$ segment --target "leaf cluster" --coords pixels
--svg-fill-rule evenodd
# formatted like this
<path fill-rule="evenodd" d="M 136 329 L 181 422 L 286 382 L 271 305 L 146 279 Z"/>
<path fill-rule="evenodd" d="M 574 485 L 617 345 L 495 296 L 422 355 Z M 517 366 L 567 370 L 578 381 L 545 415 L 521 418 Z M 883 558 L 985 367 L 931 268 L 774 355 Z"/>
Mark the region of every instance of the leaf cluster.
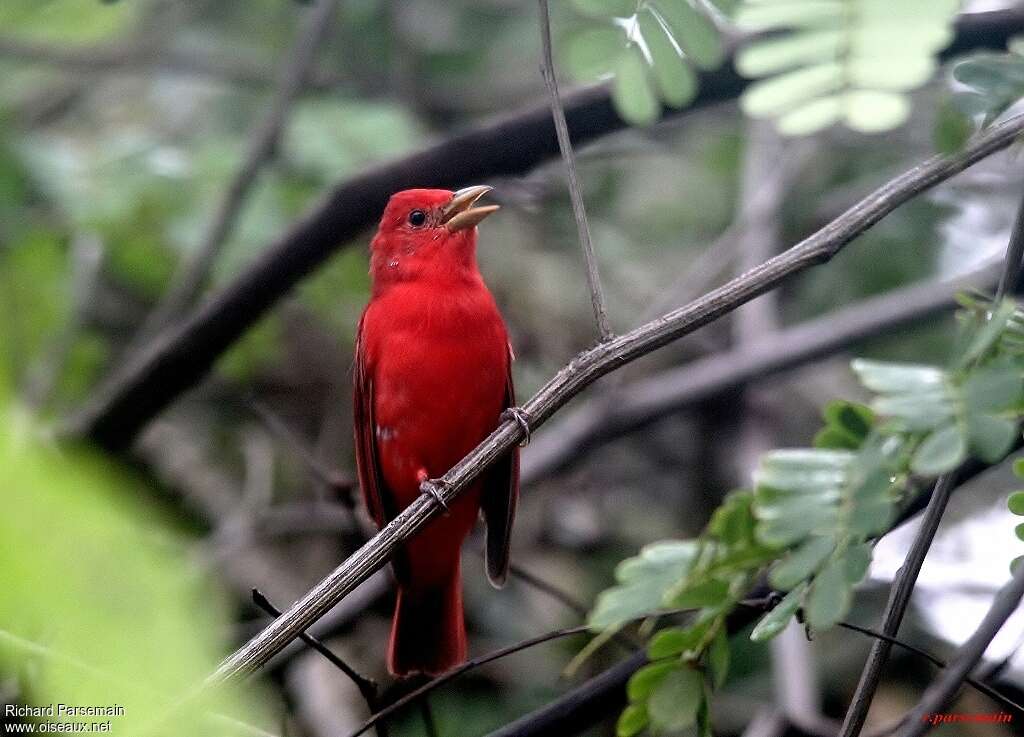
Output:
<path fill-rule="evenodd" d="M 724 61 L 725 53 L 719 29 L 702 4 L 692 0 L 574 0 L 575 8 L 588 19 L 564 39 L 564 60 L 570 73 L 580 81 L 591 81 L 609 76 L 613 78 L 612 98 L 617 110 L 624 120 L 637 125 L 650 124 L 657 120 L 663 105 L 678 109 L 692 101 L 698 90 L 696 70 L 717 68 Z M 715 7 L 720 12 L 730 10 L 733 3 L 719 1 Z"/>
<path fill-rule="evenodd" d="M 729 647 L 723 623 L 755 581 L 766 573 L 771 586 L 786 596 L 755 625 L 750 638 L 758 642 L 773 638 L 798 614 L 808 629 L 820 632 L 843 619 L 851 606 L 854 587 L 862 580 L 871 563 L 873 539 L 890 527 L 900 507 L 923 482 L 955 469 L 971 455 L 991 464 L 1006 456 L 1018 438 L 1018 425 L 1024 414 L 1024 313 L 1009 299 L 994 305 L 986 300 L 961 294 L 961 334 L 955 360 L 945 367 L 855 359 L 851 368 L 874 397 L 868 405 L 835 400 L 822 411 L 825 423 L 811 448 L 769 450 L 759 460 L 752 489 L 733 492 L 715 512 L 698 540 L 656 542 L 618 566 L 617 584 L 599 595 L 589 622 L 598 630 L 609 630 L 647 612 L 655 620 L 670 609 L 694 608 L 688 624 L 663 627 L 648 642 L 649 665 L 638 671 L 629 684 L 630 703 L 619 722 L 619 735 L 631 736 L 649 727 L 652 733 L 671 732 L 702 721 L 711 692 L 723 682 Z M 1010 510 L 1024 515 L 1024 491 L 1010 497 Z M 1024 524 L 1016 532 L 1024 539 Z"/>
<path fill-rule="evenodd" d="M 739 51 L 736 60 L 738 72 L 757 81 L 748 88 L 740 101 L 745 112 L 753 117 L 774 119 L 782 134 L 806 135 L 839 123 L 866 134 L 894 129 L 906 120 L 911 106 L 906 93 L 929 80 L 937 67 L 936 55 L 952 38 L 952 23 L 960 4 L 959 0 L 902 0 L 896 3 L 867 0 L 745 0 L 735 15 L 736 24 L 743 30 L 762 35 Z"/>

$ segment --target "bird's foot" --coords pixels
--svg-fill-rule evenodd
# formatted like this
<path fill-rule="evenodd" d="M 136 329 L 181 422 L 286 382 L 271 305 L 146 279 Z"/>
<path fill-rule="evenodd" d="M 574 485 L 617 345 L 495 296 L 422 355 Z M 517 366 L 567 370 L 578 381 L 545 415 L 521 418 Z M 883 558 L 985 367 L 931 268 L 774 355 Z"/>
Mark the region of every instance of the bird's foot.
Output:
<path fill-rule="evenodd" d="M 522 448 L 529 444 L 531 439 L 530 418 L 528 412 L 521 407 L 513 406 L 505 409 L 500 416 L 501 421 L 513 420 L 518 424 L 523 431 L 524 437 L 519 444 Z"/>
<path fill-rule="evenodd" d="M 442 492 L 448 485 L 441 479 L 431 480 L 425 470 L 421 469 L 417 474 L 417 479 L 419 482 L 419 489 L 421 493 L 431 496 L 444 512 L 448 512 L 448 506 L 443 496 Z"/>

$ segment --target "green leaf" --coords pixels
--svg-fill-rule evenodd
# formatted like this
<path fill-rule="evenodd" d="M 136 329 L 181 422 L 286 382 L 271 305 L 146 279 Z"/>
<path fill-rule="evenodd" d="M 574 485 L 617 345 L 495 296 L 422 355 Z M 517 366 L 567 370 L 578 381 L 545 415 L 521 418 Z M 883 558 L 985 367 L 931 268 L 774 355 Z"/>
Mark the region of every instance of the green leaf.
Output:
<path fill-rule="evenodd" d="M 736 56 L 736 69 L 743 76 L 753 78 L 774 74 L 798 66 L 805 66 L 811 63 L 826 61 L 835 55 L 843 40 L 842 32 L 832 29 L 828 29 L 799 35 L 788 35 L 769 39 L 740 48 Z"/>
<path fill-rule="evenodd" d="M 1024 555 L 1017 557 L 1011 561 L 1010 565 L 1010 569 L 1011 575 L 1016 575 L 1017 570 L 1024 560 Z"/>
<path fill-rule="evenodd" d="M 1009 510 L 1014 514 L 1024 516 L 1024 491 L 1016 491 L 1009 496 L 1007 503 Z"/>
<path fill-rule="evenodd" d="M 859 403 L 842 400 L 835 400 L 828 403 L 823 411 L 823 417 L 830 426 L 843 430 L 858 441 L 863 441 L 871 431 L 875 420 L 874 414 L 868 406 Z"/>
<path fill-rule="evenodd" d="M 847 564 L 844 558 L 838 557 L 829 562 L 814 579 L 809 590 L 806 609 L 807 621 L 814 630 L 822 630 L 831 626 L 841 619 L 848 612 L 851 602 L 851 589 L 847 574 Z"/>
<path fill-rule="evenodd" d="M 665 603 L 673 607 L 686 608 L 711 607 L 721 605 L 729 596 L 729 583 L 720 579 L 708 579 L 687 584 L 677 591 L 673 590 L 669 592 Z"/>
<path fill-rule="evenodd" d="M 695 75 L 685 63 L 673 44 L 666 31 L 652 11 L 648 10 L 640 13 L 637 17 L 639 28 L 651 56 L 652 67 L 656 83 L 662 99 L 668 105 L 678 108 L 684 106 L 695 97 L 697 90 L 697 81 Z"/>
<path fill-rule="evenodd" d="M 1013 463 L 1013 472 L 1016 476 L 1020 478 L 1024 478 L 1024 457 L 1016 459 Z"/>
<path fill-rule="evenodd" d="M 661 609 L 667 592 L 688 574 L 698 548 L 694 541 L 665 541 L 645 546 L 638 556 L 624 560 L 616 569 L 616 578 L 619 584 L 606 590 L 599 595 L 589 618 L 589 625 L 599 630 L 619 625 L 631 618 Z"/>
<path fill-rule="evenodd" d="M 674 627 L 661 630 L 650 641 L 647 652 L 650 659 L 655 660 L 678 655 L 692 651 L 699 646 L 707 634 L 713 622 L 713 618 L 707 617 L 698 621 L 685 628 Z"/>
<path fill-rule="evenodd" d="M 754 628 L 749 638 L 755 642 L 762 642 L 770 640 L 786 628 L 790 620 L 800 607 L 803 596 L 807 589 L 807 584 L 801 584 L 786 595 L 783 600 L 763 617 Z"/>
<path fill-rule="evenodd" d="M 973 414 L 968 416 L 967 421 L 968 435 L 971 448 L 978 457 L 987 463 L 995 463 L 1004 457 L 1011 449 L 1017 436 L 1017 425 L 1015 421 L 988 415 Z"/>
<path fill-rule="evenodd" d="M 786 591 L 790 590 L 813 574 L 835 549 L 835 539 L 830 536 L 812 536 L 772 568 L 769 574 L 769 581 L 775 589 Z"/>
<path fill-rule="evenodd" d="M 1024 522 L 1015 526 L 1015 534 L 1019 540 L 1024 541 Z"/>
<path fill-rule="evenodd" d="M 744 93 L 740 101 L 741 106 L 745 113 L 753 117 L 774 117 L 785 114 L 817 97 L 837 92 L 841 88 L 843 81 L 841 65 L 832 63 L 826 63 L 784 73 L 775 77 L 752 84 Z"/>
<path fill-rule="evenodd" d="M 951 98 L 940 105 L 933 133 L 936 149 L 941 153 L 949 155 L 960 151 L 973 133 L 974 127 L 970 118 Z"/>
<path fill-rule="evenodd" d="M 843 557 L 846 565 L 846 573 L 847 581 L 852 585 L 858 584 L 864 577 L 869 569 L 872 558 L 872 549 L 870 543 L 862 543 L 849 547 Z"/>
<path fill-rule="evenodd" d="M 1018 402 L 1024 389 L 1024 379 L 1019 368 L 1007 363 L 1000 363 L 975 370 L 966 378 L 961 389 L 968 411 L 972 413 L 996 413 L 1009 408 Z"/>
<path fill-rule="evenodd" d="M 620 53 L 615 64 L 615 77 L 612 92 L 612 98 L 617 111 L 625 121 L 635 125 L 647 125 L 655 122 L 659 118 L 660 106 L 648 79 L 645 61 L 638 47 L 632 46 Z"/>
<path fill-rule="evenodd" d="M 685 729 L 695 723 L 698 709 L 704 698 L 703 680 L 700 673 L 689 668 L 683 667 L 668 674 L 655 689 L 648 702 L 648 712 L 653 726 L 670 732 Z"/>
<path fill-rule="evenodd" d="M 647 664 L 639 669 L 632 675 L 627 683 L 627 696 L 631 702 L 646 701 L 654 690 L 670 672 L 682 666 L 677 660 L 673 660 Z"/>
<path fill-rule="evenodd" d="M 624 31 L 620 27 L 612 25 L 602 25 L 587 27 L 573 31 L 564 42 L 564 65 L 569 74 L 581 81 L 590 81 L 611 73 L 615 70 L 615 59 L 626 49 L 627 41 Z"/>
<path fill-rule="evenodd" d="M 977 361 L 995 346 L 999 338 L 1004 332 L 1015 311 L 1015 304 L 1012 300 L 1006 299 L 1001 302 L 992 313 L 988 315 L 982 327 L 978 330 L 967 349 L 963 352 L 959 362 L 959 367 L 965 367 Z"/>
<path fill-rule="evenodd" d="M 819 431 L 814 437 L 813 444 L 815 448 L 828 449 L 837 449 L 856 450 L 859 446 L 858 440 L 842 430 L 832 426 L 828 426 Z"/>
<path fill-rule="evenodd" d="M 636 4 L 635 0 L 573 0 L 574 4 L 579 11 L 589 15 L 605 17 L 630 17 L 635 14 Z"/>
<path fill-rule="evenodd" d="M 967 442 L 961 427 L 956 424 L 951 424 L 930 433 L 918 447 L 911 461 L 911 469 L 916 473 L 928 476 L 936 476 L 956 468 L 965 458 L 967 454 Z"/>
<path fill-rule="evenodd" d="M 687 0 L 652 0 L 653 7 L 663 20 L 687 57 L 698 67 L 704 69 L 714 69 L 721 65 L 725 57 L 725 51 L 719 30 L 707 15 L 691 6 Z"/>
<path fill-rule="evenodd" d="M 813 100 L 799 106 L 789 112 L 782 114 L 778 119 L 777 126 L 780 133 L 787 136 L 797 137 L 811 134 L 827 128 L 841 120 L 844 112 L 842 96 L 830 95 Z"/>
<path fill-rule="evenodd" d="M 708 651 L 708 663 L 715 689 L 721 689 L 727 678 L 731 654 L 728 636 L 724 627 L 721 627 L 713 640 Z"/>
<path fill-rule="evenodd" d="M 653 660 L 676 655 L 688 649 L 693 643 L 693 634 L 679 627 L 674 627 L 661 630 L 655 634 L 649 643 L 647 653 L 649 658 Z"/>
<path fill-rule="evenodd" d="M 842 19 L 846 0 L 814 0 L 816 1 L 794 2 L 758 3 L 746 2 L 741 5 L 735 17 L 736 26 L 748 31 L 760 31 L 776 27 L 814 27 L 830 25 Z"/>
<path fill-rule="evenodd" d="M 851 129 L 864 133 L 880 133 L 900 126 L 908 119 L 910 111 L 910 102 L 905 95 L 890 91 L 876 90 L 855 90 L 845 94 L 842 105 L 846 123 Z"/>
<path fill-rule="evenodd" d="M 926 394 L 930 392 L 944 390 L 946 386 L 946 374 L 940 369 L 930 366 L 882 362 L 865 359 L 855 359 L 851 364 L 852 369 L 865 387 L 875 392 L 893 394 L 913 393 Z"/>
<path fill-rule="evenodd" d="M 620 715 L 616 725 L 616 733 L 617 737 L 633 737 L 638 734 L 647 727 L 649 720 L 646 705 L 642 704 L 630 704 L 624 709 Z"/>

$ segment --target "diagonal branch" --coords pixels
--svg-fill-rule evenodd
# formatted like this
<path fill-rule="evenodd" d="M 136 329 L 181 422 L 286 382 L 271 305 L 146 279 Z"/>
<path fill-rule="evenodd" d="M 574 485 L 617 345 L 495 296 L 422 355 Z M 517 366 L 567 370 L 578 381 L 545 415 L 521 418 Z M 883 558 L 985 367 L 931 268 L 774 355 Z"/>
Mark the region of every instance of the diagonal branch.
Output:
<path fill-rule="evenodd" d="M 551 428 L 535 437 L 523 456 L 522 477 L 524 484 L 535 483 L 568 467 L 599 446 L 663 418 L 759 380 L 835 354 L 863 340 L 952 311 L 956 307 L 955 292 L 970 286 L 994 290 L 999 275 L 994 268 L 985 268 L 963 278 L 931 281 L 904 287 L 778 331 L 770 337 L 655 373 L 584 401 L 558 419 Z"/>
<path fill-rule="evenodd" d="M 404 158 L 370 169 L 340 184 L 290 230 L 281 236 L 229 285 L 180 324 L 160 335 L 121 372 L 107 380 L 68 424 L 67 430 L 114 450 L 129 446 L 142 426 L 202 378 L 223 352 L 298 282 L 373 223 L 391 192 L 415 186 L 462 187 L 494 176 L 521 174 L 557 153 L 557 143 L 550 111 L 546 105 L 526 108 L 493 122 L 482 124 Z M 1002 48 L 1010 37 L 1024 30 L 1024 6 L 1009 10 L 963 15 L 958 21 L 955 39 L 943 54 L 944 58 L 976 48 Z M 568 128 L 577 145 L 626 127 L 613 110 L 605 85 L 570 92 L 564 99 Z M 747 83 L 727 65 L 719 71 L 702 75 L 698 97 L 688 110 L 737 96 Z"/>
<path fill-rule="evenodd" d="M 796 274 L 828 261 L 852 240 L 906 201 L 1011 143 L 1024 129 L 1024 117 L 1013 118 L 991 128 L 953 156 L 935 156 L 887 183 L 824 228 L 793 247 L 687 305 L 579 354 L 523 405 L 534 430 L 574 396 L 602 376 L 717 319 Z M 253 639 L 225 660 L 207 681 L 208 685 L 234 680 L 254 671 L 384 564 L 400 544 L 421 529 L 446 503 L 452 502 L 473 479 L 523 437 L 524 429 L 513 419 L 506 421 L 438 481 L 425 481 L 421 496 Z"/>
<path fill-rule="evenodd" d="M 566 167 L 570 196 L 580 244 L 584 257 L 593 311 L 601 340 L 611 339 L 612 333 L 607 314 L 604 295 L 588 222 L 564 109 L 559 92 L 553 61 L 549 8 L 547 0 L 538 0 L 542 47 L 542 61 L 541 72 L 550 97 L 550 102 L 559 148 Z"/>
<path fill-rule="evenodd" d="M 999 593 L 980 625 L 956 654 L 950 664 L 926 691 L 921 701 L 906 717 L 907 728 L 900 733 L 900 737 L 919 737 L 935 725 L 927 717 L 944 709 L 954 697 L 982 657 L 985 651 L 1010 616 L 1019 607 L 1024 594 L 1024 566 L 1018 566 L 1013 578 Z"/>

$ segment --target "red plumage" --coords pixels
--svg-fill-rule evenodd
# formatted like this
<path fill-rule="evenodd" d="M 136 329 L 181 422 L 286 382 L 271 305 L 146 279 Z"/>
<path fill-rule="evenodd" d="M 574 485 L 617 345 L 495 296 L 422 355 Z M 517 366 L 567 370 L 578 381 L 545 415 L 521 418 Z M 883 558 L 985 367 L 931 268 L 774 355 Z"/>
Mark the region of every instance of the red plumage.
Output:
<path fill-rule="evenodd" d="M 502 410 L 515 404 L 510 369 L 511 356 L 505 325 L 476 264 L 476 223 L 498 208 L 472 206 L 490 188 L 474 187 L 454 193 L 444 190 L 410 190 L 394 194 L 388 204 L 371 247 L 372 296 L 360 320 L 356 349 L 354 392 L 356 454 L 360 483 L 370 513 L 379 526 L 388 522 L 418 496 L 421 480 L 441 476 L 497 427 Z M 398 592 L 388 652 L 388 668 L 394 675 L 437 674 L 465 660 L 467 647 L 461 597 L 460 548 L 482 508 L 487 526 L 487 567 L 490 580 L 499 586 L 507 576 L 510 534 L 518 490 L 518 451 L 497 462 L 452 504 L 448 513 L 435 518 L 396 555 L 394 563 Z"/>

